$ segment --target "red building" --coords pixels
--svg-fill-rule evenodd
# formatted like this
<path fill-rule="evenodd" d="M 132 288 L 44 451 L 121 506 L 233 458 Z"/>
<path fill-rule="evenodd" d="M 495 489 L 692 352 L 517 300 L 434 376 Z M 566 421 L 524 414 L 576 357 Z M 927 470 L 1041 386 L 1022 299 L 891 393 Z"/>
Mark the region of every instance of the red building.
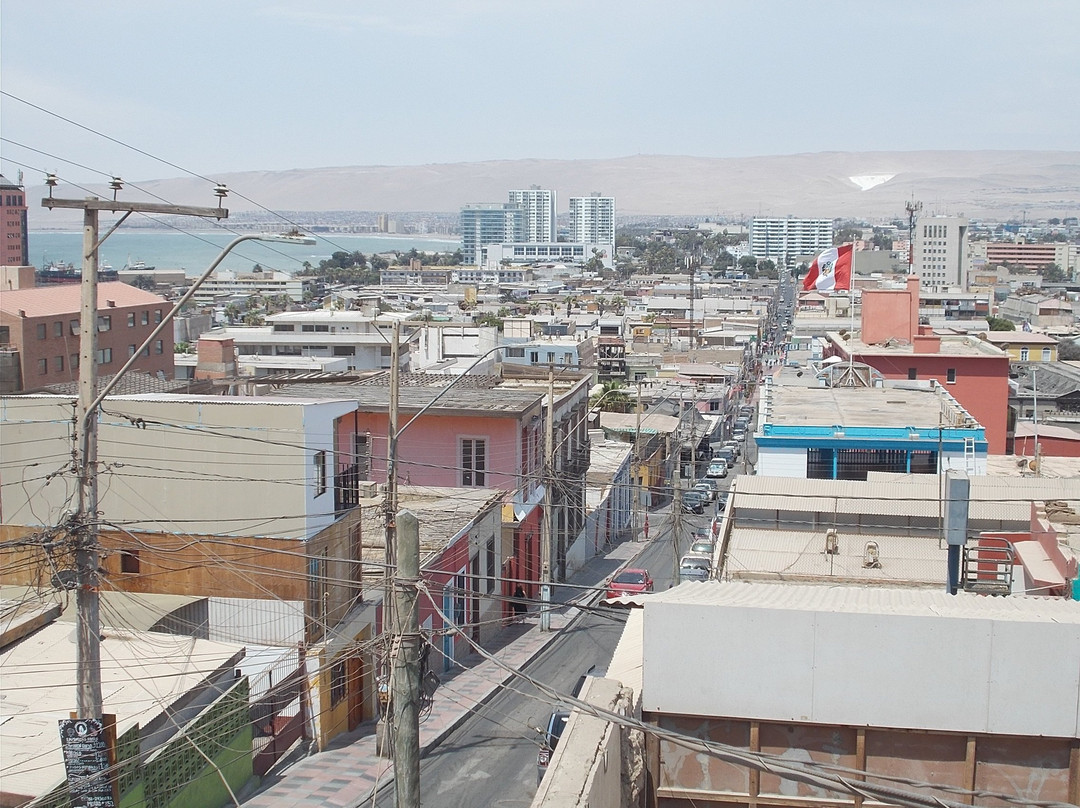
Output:
<path fill-rule="evenodd" d="M 9 372 L 19 375 L 18 379 L 3 379 L 5 389 L 12 391 L 31 390 L 48 385 L 77 381 L 80 350 L 80 285 L 58 285 L 46 287 L 6 291 L 0 297 L 0 342 L 19 357 Z M 174 305 L 156 295 L 118 281 L 98 285 L 98 313 L 97 358 L 100 375 L 107 376 L 117 372 Z M 173 378 L 173 330 L 167 327 L 133 367 L 153 375 L 160 373 Z"/>
<path fill-rule="evenodd" d="M 877 370 L 889 380 L 936 380 L 943 385 L 959 404 L 985 428 L 989 454 L 1005 454 L 1008 421 L 1009 357 L 1005 352 L 983 340 L 971 336 L 935 333 L 930 326 L 919 326 L 919 280 L 909 276 L 904 290 L 863 290 L 861 328 L 858 335 L 830 334 L 830 355 L 865 363 Z"/>
<path fill-rule="evenodd" d="M 0 174 L 0 266 L 11 266 L 16 267 L 29 265 L 28 252 L 27 210 L 24 189 L 21 185 L 13 184 Z"/>

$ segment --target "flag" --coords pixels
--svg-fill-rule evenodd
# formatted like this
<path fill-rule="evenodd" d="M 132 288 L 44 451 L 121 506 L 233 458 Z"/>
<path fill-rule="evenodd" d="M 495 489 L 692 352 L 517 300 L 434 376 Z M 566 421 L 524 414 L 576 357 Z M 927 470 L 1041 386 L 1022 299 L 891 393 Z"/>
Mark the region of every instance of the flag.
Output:
<path fill-rule="evenodd" d="M 838 247 L 832 247 L 819 254 L 810 265 L 809 270 L 803 281 L 803 291 L 815 290 L 821 292 L 829 292 L 837 290 L 847 290 L 851 288 L 851 274 L 853 245 L 848 244 Z"/>

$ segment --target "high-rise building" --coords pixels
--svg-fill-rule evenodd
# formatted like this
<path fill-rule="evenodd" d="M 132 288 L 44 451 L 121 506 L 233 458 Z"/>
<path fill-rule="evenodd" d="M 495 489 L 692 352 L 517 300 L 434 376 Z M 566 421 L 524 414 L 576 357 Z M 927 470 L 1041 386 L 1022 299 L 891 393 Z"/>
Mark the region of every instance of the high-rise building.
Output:
<path fill-rule="evenodd" d="M 967 283 L 966 271 L 969 265 L 968 250 L 968 221 L 965 217 L 930 216 L 918 218 L 914 230 L 912 271 L 919 277 L 921 287 L 929 291 L 943 291 L 951 287 L 966 289 Z"/>
<path fill-rule="evenodd" d="M 771 260 L 781 266 L 790 266 L 800 259 L 815 255 L 832 246 L 833 240 L 832 219 L 803 219 L 787 217 L 783 218 L 756 218 L 751 221 L 749 242 L 750 254 L 759 260 Z"/>
<path fill-rule="evenodd" d="M 19 184 L 15 184 L 0 175 L 0 265 L 17 267 L 29 265 L 28 235 L 27 225 L 27 209 L 21 175 L 19 179 Z"/>
<path fill-rule="evenodd" d="M 463 263 L 472 265 L 480 263 L 482 256 L 482 248 L 487 245 L 523 241 L 526 233 L 524 209 L 518 205 L 503 203 L 482 203 L 463 206 L 460 213 L 461 245 Z"/>
<path fill-rule="evenodd" d="M 541 242 L 556 242 L 556 192 L 552 190 L 542 189 L 535 185 L 526 190 L 509 190 L 509 204 L 521 208 L 524 214 L 524 222 L 525 232 L 522 241 Z"/>
<path fill-rule="evenodd" d="M 569 198 L 570 222 L 570 240 L 574 242 L 610 244 L 613 254 L 615 239 L 615 199 L 595 193 L 585 197 L 573 197 Z"/>

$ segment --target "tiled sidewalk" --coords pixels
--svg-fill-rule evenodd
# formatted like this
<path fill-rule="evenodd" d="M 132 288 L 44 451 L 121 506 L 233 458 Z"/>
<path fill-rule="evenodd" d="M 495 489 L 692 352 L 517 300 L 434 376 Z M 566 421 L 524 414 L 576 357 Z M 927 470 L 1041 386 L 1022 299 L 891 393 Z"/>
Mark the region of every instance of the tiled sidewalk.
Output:
<path fill-rule="evenodd" d="M 393 775 L 392 762 L 376 754 L 374 724 L 369 723 L 339 738 L 325 751 L 298 760 L 284 769 L 265 778 L 259 790 L 240 802 L 247 808 L 281 808 L 327 806 L 338 808 L 356 808 L 371 798 L 373 790 L 392 781 Z M 447 677 L 444 693 L 437 691 L 431 713 L 420 726 L 421 757 L 461 724 L 478 707 L 494 696 L 512 675 L 491 660 L 476 657 L 476 664 Z M 580 612 L 571 605 L 551 613 L 551 632 L 540 633 L 538 616 L 530 615 L 523 624 L 509 626 L 500 633 L 489 652 L 506 665 L 519 669 L 540 653 Z M 590 601 L 599 593 L 578 587 L 596 586 L 644 548 L 644 544 L 625 540 L 607 554 L 596 557 L 570 579 L 571 587 L 556 587 L 552 599 L 560 603 Z"/>

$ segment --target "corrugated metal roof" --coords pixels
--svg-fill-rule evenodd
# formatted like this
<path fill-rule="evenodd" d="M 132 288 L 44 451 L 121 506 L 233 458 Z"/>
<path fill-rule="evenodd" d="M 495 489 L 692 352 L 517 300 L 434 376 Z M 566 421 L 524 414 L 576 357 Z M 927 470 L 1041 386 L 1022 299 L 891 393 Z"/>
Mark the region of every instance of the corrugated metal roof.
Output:
<path fill-rule="evenodd" d="M 1080 626 L 1080 602 L 1061 598 L 1023 596 L 991 597 L 964 592 L 952 596 L 941 590 L 876 586 L 846 586 L 756 582 L 723 582 L 711 581 L 686 583 L 671 589 L 631 600 L 647 609 L 673 603 L 810 611 L 947 617 L 969 619 L 1070 624 Z"/>
<path fill-rule="evenodd" d="M 26 317 L 61 316 L 76 314 L 80 311 L 81 284 L 58 284 L 21 290 L 5 290 L 0 299 L 0 310 L 14 315 L 23 310 Z M 99 313 L 107 314 L 109 309 L 107 301 L 113 301 L 117 307 L 140 306 L 161 306 L 168 303 L 164 298 L 122 282 L 103 282 L 96 287 Z"/>

